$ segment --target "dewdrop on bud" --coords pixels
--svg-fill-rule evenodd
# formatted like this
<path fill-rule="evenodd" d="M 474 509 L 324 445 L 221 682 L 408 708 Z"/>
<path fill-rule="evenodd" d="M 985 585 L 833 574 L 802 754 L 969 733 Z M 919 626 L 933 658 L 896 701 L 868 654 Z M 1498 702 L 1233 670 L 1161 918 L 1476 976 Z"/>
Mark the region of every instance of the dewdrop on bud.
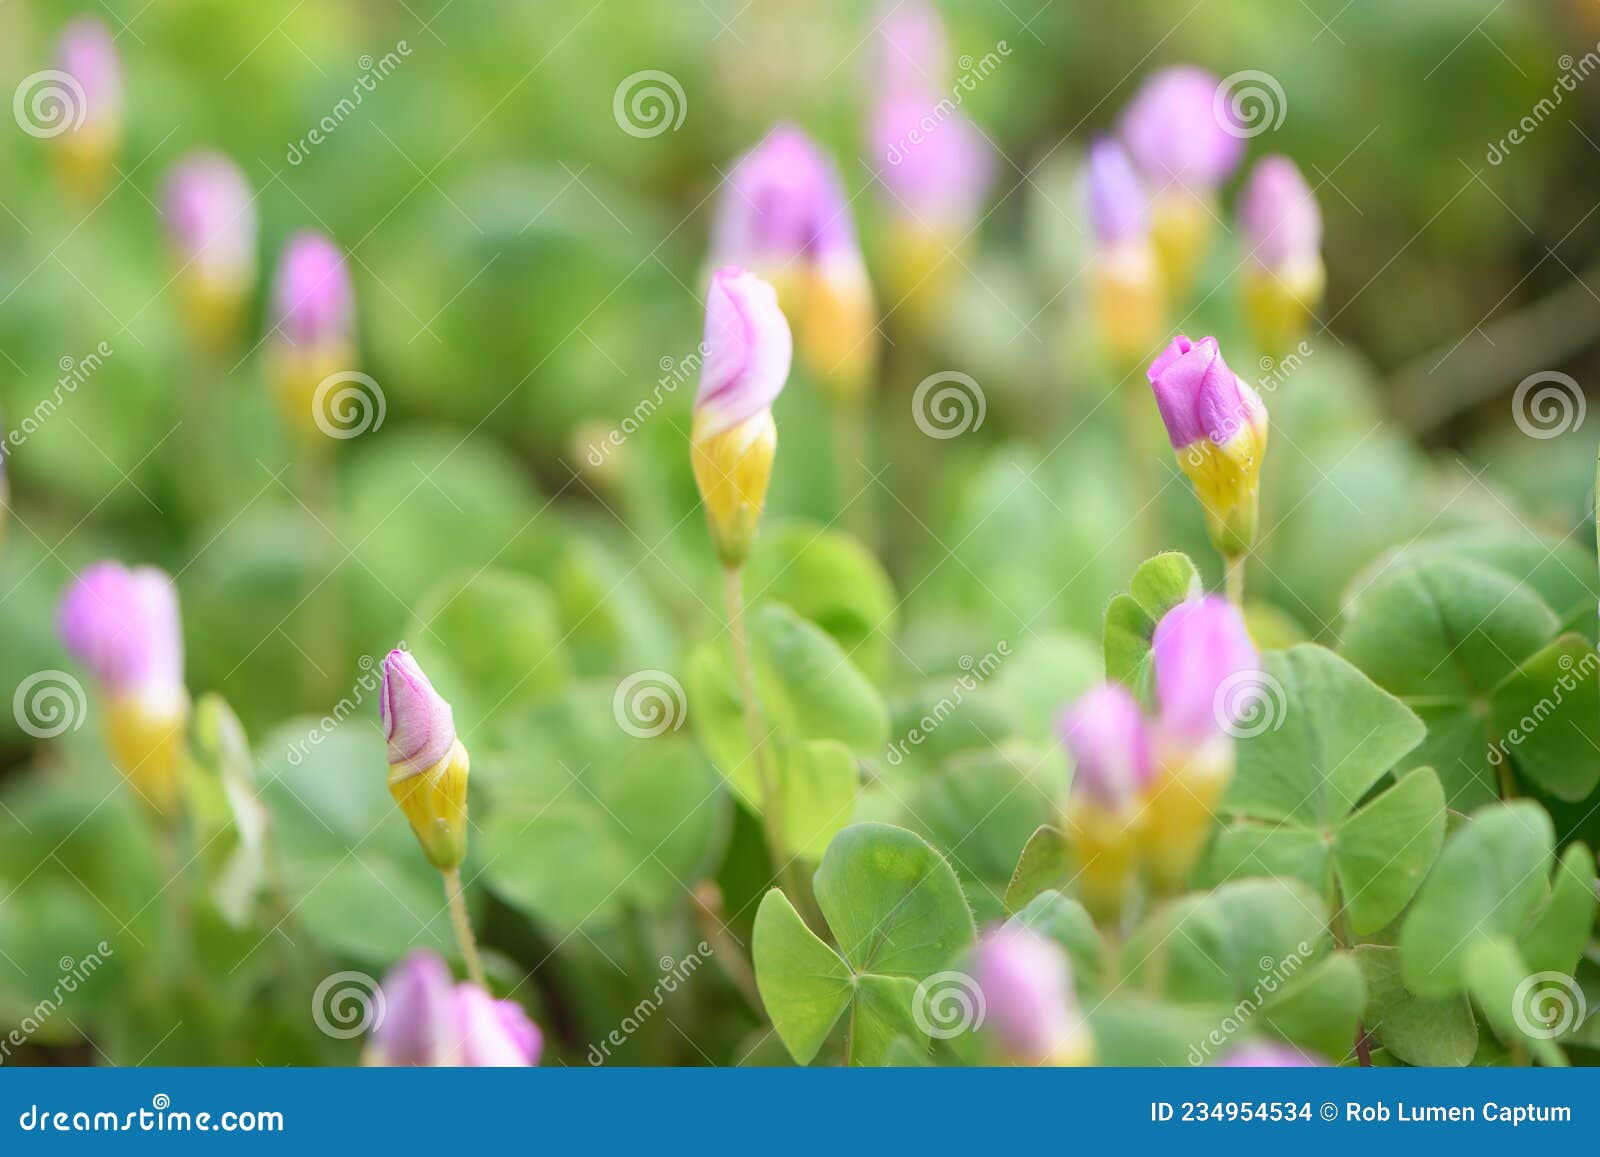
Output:
<path fill-rule="evenodd" d="M 1233 711 L 1238 710 L 1237 683 L 1260 669 L 1260 659 L 1238 608 L 1223 598 L 1210 596 L 1178 604 L 1161 619 L 1154 632 L 1152 650 L 1153 689 L 1159 717 L 1156 738 L 1156 774 L 1145 808 L 1144 844 L 1146 869 L 1155 888 L 1164 891 L 1180 890 L 1214 827 L 1215 814 L 1234 769 Z"/>
<path fill-rule="evenodd" d="M 1122 138 L 1152 193 L 1152 231 L 1170 292 L 1175 296 L 1187 294 L 1214 235 L 1216 224 L 1214 206 L 1216 190 L 1238 164 L 1244 148 L 1243 134 L 1228 120 L 1232 115 L 1224 103 L 1220 116 L 1216 98 L 1220 83 L 1213 74 L 1195 66 L 1178 66 L 1155 73 L 1142 85 L 1125 112 L 1121 124 Z"/>
<path fill-rule="evenodd" d="M 1239 222 L 1250 257 L 1244 276 L 1244 310 L 1259 345 L 1273 358 L 1280 357 L 1299 340 L 1324 294 L 1326 275 L 1321 253 L 1322 220 L 1315 196 L 1294 163 L 1282 155 L 1264 157 L 1250 173 L 1240 197 Z"/>
<path fill-rule="evenodd" d="M 211 351 L 226 351 L 236 339 L 256 277 L 258 220 L 249 185 L 239 166 L 221 152 L 205 151 L 186 156 L 168 174 L 162 194 L 162 209 L 176 264 L 190 330 L 201 347 Z"/>
<path fill-rule="evenodd" d="M 272 334 L 269 340 L 269 372 L 286 425 L 310 445 L 326 440 L 319 419 L 317 389 L 329 376 L 355 370 L 353 291 L 344 255 L 329 238 L 314 232 L 302 232 L 290 240 L 278 265 L 272 296 Z"/>
<path fill-rule="evenodd" d="M 1226 558 L 1233 559 L 1249 552 L 1257 533 L 1260 469 L 1267 442 L 1268 414 L 1257 393 L 1227 367 L 1213 336 L 1194 342 L 1180 334 L 1150 366 L 1147 374 L 1179 465 L 1192 482 L 1203 508 L 1212 545 Z"/>
<path fill-rule="evenodd" d="M 1116 141 L 1103 137 L 1090 147 L 1087 163 L 1088 208 L 1095 239 L 1092 297 L 1102 341 L 1116 365 L 1130 368 L 1145 356 L 1165 327 L 1165 293 L 1159 261 L 1150 239 L 1147 194 L 1124 149 Z"/>
<path fill-rule="evenodd" d="M 1079 698 L 1059 719 L 1059 734 L 1075 766 L 1065 817 L 1075 868 L 1077 892 L 1087 908 L 1102 920 L 1113 921 L 1122 912 L 1137 874 L 1142 795 L 1154 776 L 1151 741 L 1137 702 L 1124 687 L 1107 683 Z"/>
<path fill-rule="evenodd" d="M 807 369 L 831 398 L 844 403 L 858 402 L 871 381 L 877 357 L 876 312 L 874 297 L 853 227 L 849 204 L 833 164 L 807 135 L 792 125 L 779 125 L 734 165 L 718 207 L 712 247 L 715 266 L 735 265 L 752 270 L 775 286 L 781 307 L 794 324 L 796 349 Z"/>
<path fill-rule="evenodd" d="M 168 818 L 176 815 L 183 775 L 189 765 L 185 734 L 189 713 L 189 698 L 183 682 L 183 647 L 176 589 L 168 574 L 152 566 L 129 569 L 111 560 L 87 568 L 65 593 L 58 611 L 58 631 L 67 650 L 91 670 L 105 698 L 104 727 L 106 742 L 115 766 L 152 810 Z"/>
<path fill-rule="evenodd" d="M 1079 1009 L 1069 961 L 1059 945 L 1027 927 L 1010 922 L 987 933 L 973 952 L 972 966 L 983 1000 L 984 1022 L 1005 1058 L 1015 1064 L 1058 1066 L 1084 1066 L 1093 1060 L 1093 1042 Z"/>
<path fill-rule="evenodd" d="M 122 140 L 124 113 L 124 86 L 120 59 L 110 30 L 96 17 L 79 17 L 66 26 L 57 45 L 56 66 L 59 78 L 44 74 L 46 84 L 18 90 L 19 99 L 31 96 L 31 104 L 18 103 L 23 129 L 41 137 L 54 137 L 63 182 L 80 201 L 93 201 L 105 187 Z"/>
<path fill-rule="evenodd" d="M 441 872 L 458 868 L 465 856 L 467 837 L 467 811 L 468 753 L 456 735 L 451 706 L 438 694 L 410 653 L 396 648 L 385 658 L 379 710 L 387 742 L 390 792 L 405 815 L 426 856 Z"/>
<path fill-rule="evenodd" d="M 771 285 L 735 266 L 714 273 L 707 299 L 702 375 L 695 402 L 691 446 L 691 462 L 719 559 L 729 569 L 742 565 L 749 552 L 762 511 L 776 450 L 776 429 L 770 408 L 786 382 L 792 357 L 792 336 Z"/>

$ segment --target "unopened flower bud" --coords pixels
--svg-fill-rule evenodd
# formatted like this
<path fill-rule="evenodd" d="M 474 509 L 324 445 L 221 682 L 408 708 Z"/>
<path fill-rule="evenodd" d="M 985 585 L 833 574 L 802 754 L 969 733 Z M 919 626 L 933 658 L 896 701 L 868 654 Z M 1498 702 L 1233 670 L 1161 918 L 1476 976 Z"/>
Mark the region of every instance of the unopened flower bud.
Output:
<path fill-rule="evenodd" d="M 272 298 L 273 335 L 269 346 L 270 372 L 284 419 L 289 428 L 311 444 L 319 443 L 317 388 L 331 375 L 355 370 L 354 317 L 353 294 L 345 256 L 329 238 L 315 232 L 303 232 L 290 240 L 277 269 Z"/>
<path fill-rule="evenodd" d="M 123 136 L 124 90 L 120 59 L 110 31 L 100 19 L 85 16 L 68 23 L 58 43 L 56 69 L 68 79 L 31 90 L 34 105 L 21 115 L 44 136 L 55 136 L 65 184 L 84 202 L 99 196 L 106 183 Z"/>
<path fill-rule="evenodd" d="M 1240 198 L 1239 223 L 1251 256 L 1244 281 L 1245 311 L 1260 346 L 1275 358 L 1282 355 L 1300 337 L 1323 296 L 1327 276 L 1320 253 L 1322 222 L 1315 196 L 1294 163 L 1282 155 L 1264 157 L 1249 175 Z"/>
<path fill-rule="evenodd" d="M 257 274 L 257 215 L 248 183 L 238 165 L 218 151 L 203 151 L 186 156 L 168 174 L 163 193 L 163 211 L 184 294 L 190 329 L 207 349 L 227 349 L 236 336 Z"/>
<path fill-rule="evenodd" d="M 1251 549 L 1257 532 L 1259 476 L 1268 434 L 1267 412 L 1257 393 L 1226 366 L 1214 337 L 1194 342 L 1180 334 L 1150 366 L 1147 374 L 1179 465 L 1192 482 L 1204 510 L 1212 543 L 1225 558 L 1236 558 Z"/>
<path fill-rule="evenodd" d="M 376 1021 L 362 1061 L 366 1066 L 484 1067 L 537 1065 L 542 1047 L 541 1033 L 516 1001 L 494 999 L 476 984 L 454 982 L 444 961 L 429 951 L 416 951 L 391 970 L 382 983 L 383 1017 Z"/>
<path fill-rule="evenodd" d="M 1100 332 L 1110 355 L 1119 366 L 1132 367 L 1145 357 L 1165 327 L 1165 292 L 1160 264 L 1150 237 L 1147 194 L 1124 149 L 1115 141 L 1104 137 L 1090 147 L 1087 163 L 1088 207 L 1096 241 L 1093 263 L 1092 296 Z"/>
<path fill-rule="evenodd" d="M 772 287 L 754 275 L 731 266 L 714 273 L 708 295 L 701 380 L 695 402 L 690 457 L 720 561 L 729 568 L 740 566 L 747 557 L 762 510 L 776 451 L 776 429 L 770 409 L 787 380 L 792 354 L 791 334 Z"/>
<path fill-rule="evenodd" d="M 881 5 L 877 24 L 879 51 L 877 56 L 878 72 L 872 79 L 883 91 L 892 93 L 923 92 L 947 86 L 950 56 L 945 28 L 936 8 L 925 0 L 887 0 Z"/>
<path fill-rule="evenodd" d="M 1083 1019 L 1073 986 L 1070 964 L 1063 950 L 1054 942 L 1024 926 L 1005 923 L 986 934 L 973 953 L 973 969 L 983 1000 L 986 1022 L 1006 1059 L 1016 1064 L 1070 1066 L 1089 1065 L 1093 1055 L 1093 1043 Z"/>
<path fill-rule="evenodd" d="M 735 265 L 752 270 L 776 288 L 781 307 L 794 322 L 796 343 L 804 364 L 830 396 L 843 401 L 856 401 L 870 382 L 877 355 L 875 302 L 837 171 L 818 146 L 798 128 L 782 124 L 735 164 L 719 206 L 713 241 L 713 260 L 718 266 Z"/>
<path fill-rule="evenodd" d="M 1144 83 L 1127 108 L 1122 121 L 1122 135 L 1133 158 L 1153 193 L 1152 222 L 1156 247 L 1166 273 L 1167 285 L 1176 296 L 1187 292 L 1215 232 L 1214 203 L 1216 190 L 1237 165 L 1243 153 L 1243 135 L 1231 121 L 1227 102 L 1216 100 L 1220 82 L 1208 71 L 1192 66 L 1178 66 L 1156 73 Z"/>
<path fill-rule="evenodd" d="M 470 758 L 457 736 L 450 705 L 438 694 L 410 653 L 396 648 L 384 659 L 380 711 L 388 748 L 389 790 L 408 820 L 427 858 L 443 872 L 458 868 L 465 856 L 467 840 L 467 787 Z"/>
<path fill-rule="evenodd" d="M 1163 892 L 1181 889 L 1212 831 L 1223 793 L 1233 775 L 1235 713 L 1254 698 L 1239 682 L 1260 670 L 1260 660 L 1238 609 L 1224 598 L 1210 596 L 1178 604 L 1164 616 L 1154 631 L 1152 657 L 1154 693 L 1159 711 L 1156 778 L 1145 810 L 1146 824 L 1143 834 L 1146 867 L 1153 884 Z"/>
<path fill-rule="evenodd" d="M 1123 909 L 1137 875 L 1142 797 L 1154 774 L 1149 735 L 1137 702 L 1124 687 L 1107 683 L 1079 698 L 1061 717 L 1058 729 L 1076 768 L 1065 816 L 1074 859 L 1077 892 L 1087 907 L 1101 919 L 1113 920 Z"/>
<path fill-rule="evenodd" d="M 185 735 L 190 702 L 183 681 L 183 647 L 176 589 L 167 573 L 153 567 L 128 568 L 108 560 L 86 569 L 63 596 L 58 615 L 58 630 L 67 650 L 91 670 L 105 697 L 105 736 L 114 764 L 154 811 L 169 817 L 177 812 L 182 777 L 188 762 Z"/>

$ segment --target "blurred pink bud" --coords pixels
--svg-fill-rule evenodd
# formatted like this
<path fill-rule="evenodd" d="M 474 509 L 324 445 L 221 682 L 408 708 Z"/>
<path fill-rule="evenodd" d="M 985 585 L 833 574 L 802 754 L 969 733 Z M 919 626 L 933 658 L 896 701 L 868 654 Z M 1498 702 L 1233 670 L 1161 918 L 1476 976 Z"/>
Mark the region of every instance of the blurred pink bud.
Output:
<path fill-rule="evenodd" d="M 713 273 L 707 297 L 703 347 L 706 351 L 695 406 L 695 437 L 705 441 L 771 408 L 787 380 L 792 360 L 792 335 L 772 286 L 747 271 L 730 265 Z"/>
<path fill-rule="evenodd" d="M 456 985 L 445 963 L 431 952 L 417 951 L 408 956 L 384 978 L 378 1011 L 364 1063 L 389 1067 L 416 1066 L 500 1067 L 537 1065 L 542 1049 L 542 1033 L 514 1000 L 496 1000 L 476 985 L 465 982 Z"/>
<path fill-rule="evenodd" d="M 1109 247 L 1121 242 L 1144 237 L 1148 229 L 1147 194 L 1124 148 L 1112 138 L 1101 137 L 1090 146 L 1087 163 L 1088 202 L 1091 222 L 1100 245 Z"/>
<path fill-rule="evenodd" d="M 1212 194 L 1240 162 L 1244 146 L 1243 135 L 1232 121 L 1226 103 L 1217 101 L 1219 82 L 1212 73 L 1194 66 L 1184 65 L 1163 70 L 1148 78 L 1126 108 L 1121 124 L 1123 138 L 1133 159 L 1159 196 L 1174 185 L 1196 197 Z"/>
<path fill-rule="evenodd" d="M 58 42 L 56 61 L 58 70 L 71 77 L 81 91 L 69 93 L 67 98 L 72 105 L 63 118 L 63 123 L 72 124 L 76 130 L 117 130 L 122 120 L 124 100 L 123 80 L 120 59 L 112 36 L 105 24 L 96 17 L 85 16 L 74 19 L 66 26 Z M 77 106 L 81 95 L 82 107 Z"/>
<path fill-rule="evenodd" d="M 180 262 L 191 267 L 204 279 L 222 284 L 241 285 L 253 281 L 256 269 L 258 220 L 250 188 L 242 170 L 225 154 L 210 149 L 189 154 L 171 169 L 165 182 L 162 203 L 169 235 Z"/>
<path fill-rule="evenodd" d="M 1271 155 L 1262 159 L 1250 173 L 1240 197 L 1239 221 L 1254 260 L 1269 269 L 1282 270 L 1319 257 L 1322 228 L 1320 211 L 1314 195 L 1294 162 L 1282 155 Z"/>
<path fill-rule="evenodd" d="M 953 106 L 949 98 L 925 93 L 887 93 L 874 109 L 871 130 L 874 165 L 888 193 L 888 204 L 924 230 L 965 231 L 977 220 L 994 175 L 995 160 L 993 147 L 970 119 Z"/>
<path fill-rule="evenodd" d="M 349 336 L 353 323 L 353 293 L 344 255 L 330 239 L 321 234 L 307 231 L 291 238 L 280 260 L 274 287 L 274 324 L 286 340 L 297 347 L 316 346 L 342 341 Z"/>
<path fill-rule="evenodd" d="M 1236 1047 L 1215 1062 L 1214 1067 L 1324 1067 L 1328 1062 L 1316 1058 L 1290 1045 L 1282 1043 L 1257 1043 Z"/>
<path fill-rule="evenodd" d="M 1063 1058 L 1082 1042 L 1083 1028 L 1067 956 L 1057 944 L 1024 926 L 1009 923 L 996 927 L 985 935 L 974 952 L 973 967 L 983 1001 L 984 1023 L 993 1030 L 1004 1053 L 1014 1061 L 1037 1064 Z"/>
<path fill-rule="evenodd" d="M 1152 363 L 1147 372 L 1171 445 L 1179 451 L 1204 439 L 1224 448 L 1244 432 L 1260 432 L 1265 426 L 1266 410 L 1258 395 L 1225 364 L 1215 337 L 1206 337 L 1194 342 L 1180 334 Z"/>
<path fill-rule="evenodd" d="M 1137 701 L 1124 687 L 1109 682 L 1081 696 L 1059 719 L 1060 734 L 1076 765 L 1072 789 L 1107 809 L 1120 810 L 1130 804 L 1153 779 L 1154 767 L 1148 732 Z"/>
<path fill-rule="evenodd" d="M 734 264 L 770 271 L 793 263 L 823 264 L 843 255 L 853 258 L 858 252 L 849 206 L 833 164 L 804 132 L 791 125 L 779 125 L 734 165 L 719 203 L 713 234 L 713 262 L 719 265 Z"/>
<path fill-rule="evenodd" d="M 1237 721 L 1228 714 L 1238 704 L 1247 704 L 1251 696 L 1229 693 L 1241 675 L 1260 671 L 1261 661 L 1238 608 L 1221 597 L 1211 596 L 1178 604 L 1159 621 L 1153 636 L 1154 691 L 1164 734 L 1189 743 L 1200 744 L 1224 732 Z"/>
<path fill-rule="evenodd" d="M 943 21 L 934 5 L 923 0 L 890 0 L 882 6 L 878 27 L 879 51 L 878 55 L 879 73 L 873 79 L 880 91 L 891 93 L 925 92 L 947 85 L 949 50 Z"/>
<path fill-rule="evenodd" d="M 87 568 L 68 589 L 58 608 L 58 632 L 68 651 L 90 668 L 107 692 L 164 702 L 183 695 L 183 647 L 177 593 L 170 576 L 154 566 L 129 569 L 114 561 L 104 561 Z"/>
<path fill-rule="evenodd" d="M 387 742 L 389 764 L 410 773 L 420 773 L 434 767 L 450 753 L 457 739 L 451 706 L 437 692 L 409 652 L 395 648 L 383 663 L 383 680 L 380 698 L 380 714 Z"/>

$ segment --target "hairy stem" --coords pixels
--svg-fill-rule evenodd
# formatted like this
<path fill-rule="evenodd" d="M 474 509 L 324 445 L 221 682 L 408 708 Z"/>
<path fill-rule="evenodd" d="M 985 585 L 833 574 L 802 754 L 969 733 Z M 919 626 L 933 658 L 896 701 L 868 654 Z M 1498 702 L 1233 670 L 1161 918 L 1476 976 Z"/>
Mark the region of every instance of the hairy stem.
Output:
<path fill-rule="evenodd" d="M 1244 605 L 1245 573 L 1245 554 L 1224 557 L 1225 579 L 1225 590 L 1229 601 L 1242 610 Z"/>
<path fill-rule="evenodd" d="M 443 871 L 444 885 L 454 931 L 469 977 L 473 982 L 487 991 L 487 984 L 475 937 L 472 930 L 463 894 L 459 868 Z"/>

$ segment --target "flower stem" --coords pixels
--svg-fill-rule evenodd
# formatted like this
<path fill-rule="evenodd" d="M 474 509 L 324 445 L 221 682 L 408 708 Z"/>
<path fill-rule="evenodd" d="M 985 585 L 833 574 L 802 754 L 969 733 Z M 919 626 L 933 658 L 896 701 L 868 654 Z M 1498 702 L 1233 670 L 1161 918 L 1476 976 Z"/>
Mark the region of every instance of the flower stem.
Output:
<path fill-rule="evenodd" d="M 1228 599 L 1242 610 L 1244 605 L 1245 571 L 1245 555 L 1239 554 L 1224 557 L 1225 577 L 1225 589 Z"/>
<path fill-rule="evenodd" d="M 472 930 L 463 895 L 459 868 L 443 871 L 444 885 L 455 935 L 470 979 L 487 992 L 487 984 L 475 937 Z"/>
<path fill-rule="evenodd" d="M 869 413 L 864 401 L 837 402 L 832 406 L 834 427 L 834 452 L 837 470 L 838 506 L 844 512 L 847 526 L 870 549 L 874 547 L 877 531 L 872 489 L 872 470 L 869 445 Z"/>

